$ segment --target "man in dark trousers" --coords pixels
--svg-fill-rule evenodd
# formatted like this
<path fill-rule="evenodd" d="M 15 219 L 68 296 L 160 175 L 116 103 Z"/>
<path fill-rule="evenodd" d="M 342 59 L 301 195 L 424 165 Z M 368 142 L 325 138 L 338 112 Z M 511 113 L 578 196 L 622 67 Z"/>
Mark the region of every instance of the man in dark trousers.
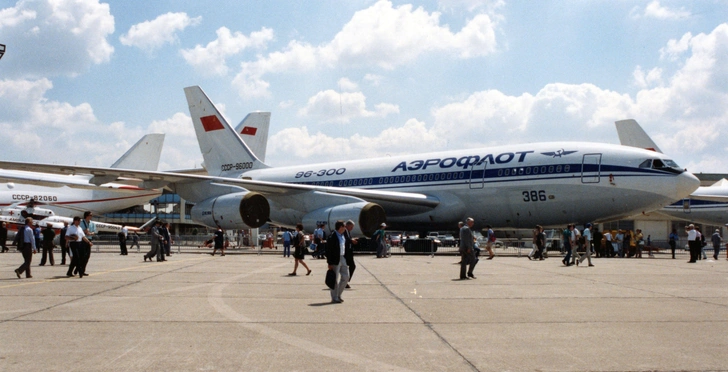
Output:
<path fill-rule="evenodd" d="M 477 263 L 477 260 L 475 256 L 474 243 L 474 237 L 471 229 L 474 223 L 474 219 L 470 217 L 466 219 L 466 225 L 462 227 L 459 234 L 460 242 L 459 250 L 461 255 L 460 270 L 460 280 L 466 280 L 470 278 L 475 279 L 473 272 L 473 270 Z M 467 272 L 467 277 L 466 274 L 466 266 L 469 266 Z"/>
<path fill-rule="evenodd" d="M 91 220 L 94 214 L 90 211 L 85 211 L 83 217 L 83 219 L 79 225 L 83 231 L 86 239 L 81 242 L 79 249 L 79 259 L 77 265 L 77 269 L 80 276 L 82 274 L 87 276 L 86 272 L 86 268 L 90 258 L 91 250 L 91 244 L 90 243 L 94 238 L 96 234 L 96 228 L 95 224 Z"/>
<path fill-rule="evenodd" d="M 127 246 L 126 244 L 128 231 L 125 225 L 122 225 L 122 227 L 121 231 L 117 234 L 119 242 L 120 248 L 120 255 L 128 255 Z"/>
<path fill-rule="evenodd" d="M 354 228 L 355 224 L 353 220 L 348 220 L 345 224 L 345 231 L 344 231 L 346 242 L 346 249 L 352 251 L 351 259 L 347 261 L 349 269 L 349 279 L 345 288 L 350 289 L 350 285 L 348 283 L 350 282 L 354 272 L 356 268 L 356 265 L 353 259 L 353 245 L 358 245 L 358 239 L 351 237 L 351 232 Z"/>
<path fill-rule="evenodd" d="M 8 249 L 6 245 L 7 237 L 7 230 L 6 223 L 4 222 L 3 221 L 0 227 L 0 242 L 1 252 L 4 253 L 4 252 L 8 251 Z"/>
<path fill-rule="evenodd" d="M 224 249 L 224 236 L 225 236 L 224 232 L 220 226 L 217 227 L 219 228 L 215 231 L 214 242 L 214 247 L 213 251 L 211 254 L 213 257 L 215 253 L 219 248 L 221 251 L 221 256 L 225 256 Z"/>
<path fill-rule="evenodd" d="M 47 224 L 45 229 L 42 230 L 42 256 L 40 266 L 44 266 L 48 258 L 51 266 L 53 266 L 55 262 L 54 263 L 53 249 L 54 247 L 53 240 L 56 234 L 55 233 L 50 225 L 51 224 Z"/>
<path fill-rule="evenodd" d="M 164 240 L 163 246 L 164 248 L 164 253 L 167 257 L 170 256 L 171 252 L 171 241 L 170 224 L 168 223 L 164 223 L 161 230 Z"/>
<path fill-rule="evenodd" d="M 347 263 L 353 261 L 353 252 L 351 248 L 347 249 L 345 234 L 346 228 L 344 222 L 339 220 L 335 224 L 335 230 L 328 238 L 326 244 L 326 257 L 329 270 L 333 270 L 336 276 L 336 285 L 330 291 L 332 303 L 343 303 L 341 295 L 347 284 L 349 279 L 349 269 Z"/>
<path fill-rule="evenodd" d="M 16 243 L 23 256 L 24 262 L 19 268 L 14 271 L 20 280 L 22 272 L 25 272 L 27 278 L 32 278 L 31 271 L 31 263 L 33 254 L 37 252 L 37 248 L 35 242 L 34 232 L 32 227 L 33 221 L 31 217 L 27 217 L 25 220 L 25 226 L 18 227 L 18 232 L 16 236 Z"/>
<path fill-rule="evenodd" d="M 68 245 L 66 239 L 66 235 L 68 227 L 68 222 L 64 222 L 64 227 L 60 230 L 60 234 L 59 241 L 61 248 L 62 260 L 61 265 L 65 265 L 66 263 L 66 255 L 70 254 L 69 253 L 69 250 Z"/>
<path fill-rule="evenodd" d="M 68 277 L 74 276 L 74 270 L 78 272 L 80 279 L 87 275 L 85 272 L 84 256 L 87 250 L 90 252 L 90 248 L 93 244 L 91 242 L 86 236 L 82 227 L 80 226 L 81 222 L 81 218 L 76 215 L 73 219 L 73 224 L 68 228 L 66 238 L 69 242 L 72 257 L 67 274 Z"/>

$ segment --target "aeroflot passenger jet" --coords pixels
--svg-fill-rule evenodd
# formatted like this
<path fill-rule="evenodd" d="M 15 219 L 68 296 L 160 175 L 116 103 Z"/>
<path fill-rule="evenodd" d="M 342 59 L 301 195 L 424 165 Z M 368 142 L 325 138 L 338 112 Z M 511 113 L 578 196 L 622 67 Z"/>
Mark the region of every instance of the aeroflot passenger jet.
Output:
<path fill-rule="evenodd" d="M 32 200 L 58 215 L 78 215 L 80 211 L 90 210 L 99 213 L 107 213 L 146 203 L 161 194 L 162 190 L 133 185 L 136 181 L 127 180 L 122 183 L 112 183 L 117 177 L 108 178 L 101 175 L 65 175 L 61 176 L 42 173 L 0 169 L 0 181 L 7 182 L 0 185 L 0 207 L 25 205 Z M 159 161 L 165 134 L 148 134 L 143 137 L 110 167 L 120 169 L 130 169 L 156 171 Z"/>
<path fill-rule="evenodd" d="M 192 210 L 192 218 L 199 223 L 226 228 L 258 227 L 267 222 L 289 227 L 302 221 L 306 230 L 314 230 L 316 223 L 350 219 L 358 222 L 355 233 L 369 235 L 384 221 L 393 229 L 416 231 L 456 228 L 457 222 L 469 216 L 474 218 L 479 226 L 526 227 L 615 219 L 653 209 L 689 194 L 698 187 L 699 181 L 662 154 L 630 147 L 597 143 L 565 142 L 513 145 L 298 166 L 271 168 L 258 159 L 229 125 L 200 88 L 196 86 L 184 88 L 193 123 L 208 172 L 208 176 L 71 166 L 62 167 L 28 163 L 0 162 L 0 168 L 18 169 L 59 173 L 102 173 L 109 177 L 123 175 L 163 183 L 187 200 L 197 203 Z M 657 158 L 663 166 L 645 168 L 638 165 Z"/>

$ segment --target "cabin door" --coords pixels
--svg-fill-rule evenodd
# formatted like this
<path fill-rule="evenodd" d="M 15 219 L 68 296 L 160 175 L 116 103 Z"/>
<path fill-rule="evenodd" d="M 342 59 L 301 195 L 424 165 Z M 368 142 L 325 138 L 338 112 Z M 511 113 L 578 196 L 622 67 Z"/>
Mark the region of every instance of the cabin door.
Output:
<path fill-rule="evenodd" d="M 584 154 L 583 157 L 581 179 L 581 183 L 600 183 L 600 176 L 601 160 L 602 154 Z"/>
<path fill-rule="evenodd" d="M 470 174 L 470 180 L 469 184 L 471 189 L 482 189 L 484 186 L 485 171 L 487 166 L 487 161 L 482 161 L 482 164 L 478 164 L 478 163 L 471 165 Z"/>

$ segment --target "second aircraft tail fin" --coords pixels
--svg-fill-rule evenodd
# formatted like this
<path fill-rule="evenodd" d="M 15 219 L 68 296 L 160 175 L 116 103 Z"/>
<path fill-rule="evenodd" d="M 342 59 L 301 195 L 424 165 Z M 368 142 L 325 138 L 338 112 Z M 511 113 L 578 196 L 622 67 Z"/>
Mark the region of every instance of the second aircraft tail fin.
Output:
<path fill-rule="evenodd" d="M 621 145 L 646 149 L 657 152 L 662 153 L 660 149 L 638 123 L 633 119 L 628 119 L 615 122 Z"/>
<path fill-rule="evenodd" d="M 162 147 L 164 142 L 165 134 L 157 133 L 152 133 L 144 136 L 113 164 L 112 163 L 111 168 L 130 169 L 137 170 L 156 171 L 158 168 Z"/>
<path fill-rule="evenodd" d="M 236 128 L 236 131 L 253 153 L 263 162 L 265 161 L 271 113 L 269 112 L 252 112 L 245 117 Z"/>
<path fill-rule="evenodd" d="M 248 170 L 269 167 L 261 161 L 242 140 L 228 123 L 199 86 L 191 86 L 184 89 L 193 123 L 206 168 L 209 175 L 216 176 L 234 177 Z"/>

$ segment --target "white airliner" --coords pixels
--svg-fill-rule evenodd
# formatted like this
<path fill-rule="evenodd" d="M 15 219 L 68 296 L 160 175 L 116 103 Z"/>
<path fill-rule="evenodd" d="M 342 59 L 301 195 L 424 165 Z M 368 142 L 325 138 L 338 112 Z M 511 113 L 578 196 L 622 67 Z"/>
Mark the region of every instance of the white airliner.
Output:
<path fill-rule="evenodd" d="M 53 166 L 32 163 L 0 162 L 0 168 L 68 174 L 102 172 L 109 177 L 121 175 L 163 183 L 185 199 L 196 203 L 192 210 L 192 219 L 199 223 L 226 228 L 256 228 L 268 222 L 289 227 L 302 221 L 306 230 L 314 230 L 316 223 L 350 219 L 358 222 L 356 234 L 370 235 L 384 220 L 393 229 L 423 231 L 456 228 L 457 222 L 469 216 L 474 218 L 479 226 L 519 227 L 611 220 L 654 209 L 688 195 L 698 187 L 699 181 L 664 155 L 656 152 L 616 145 L 580 142 L 560 142 L 514 145 L 276 168 L 271 168 L 258 159 L 229 125 L 200 88 L 196 86 L 184 88 L 193 122 L 209 176 L 160 172 L 147 172 L 76 166 Z M 663 166 L 639 167 L 648 160 L 658 160 Z"/>
<path fill-rule="evenodd" d="M 717 225 L 722 225 L 728 222 L 728 180 L 723 179 L 710 186 L 701 186 L 686 198 L 676 201 L 657 210 L 658 213 L 682 220 Z M 642 148 L 660 153 L 662 152 L 636 121 L 632 119 L 628 119 L 615 122 L 621 145 Z"/>
<path fill-rule="evenodd" d="M 34 202 L 30 201 L 24 206 L 14 205 L 0 209 L 0 222 L 6 222 L 11 229 L 14 229 L 25 224 L 25 218 L 29 217 L 33 218 L 35 224 L 43 228 L 49 226 L 54 229 L 60 229 L 64 227 L 64 222 L 70 226 L 74 218 L 56 215 L 51 209 L 36 207 Z M 122 225 L 113 224 L 94 221 L 93 223 L 97 232 L 112 232 L 119 233 L 122 229 Z M 130 226 L 126 227 L 130 231 L 142 231 L 151 224 L 153 219 L 139 228 Z"/>
<path fill-rule="evenodd" d="M 0 207 L 5 207 L 24 204 L 32 200 L 59 215 L 78 215 L 80 211 L 90 210 L 99 213 L 108 213 L 146 203 L 161 194 L 162 189 L 154 189 L 154 183 L 140 184 L 138 180 L 127 179 L 126 175 L 121 175 L 119 182 L 111 182 L 117 180 L 117 176 L 108 177 L 102 172 L 97 172 L 87 175 L 61 175 L 0 169 L 0 181 L 7 181 L 0 185 Z M 111 169 L 132 169 L 153 171 L 157 169 L 165 134 L 148 134 L 143 137 L 112 165 Z M 65 166 L 55 165 L 59 170 Z"/>

